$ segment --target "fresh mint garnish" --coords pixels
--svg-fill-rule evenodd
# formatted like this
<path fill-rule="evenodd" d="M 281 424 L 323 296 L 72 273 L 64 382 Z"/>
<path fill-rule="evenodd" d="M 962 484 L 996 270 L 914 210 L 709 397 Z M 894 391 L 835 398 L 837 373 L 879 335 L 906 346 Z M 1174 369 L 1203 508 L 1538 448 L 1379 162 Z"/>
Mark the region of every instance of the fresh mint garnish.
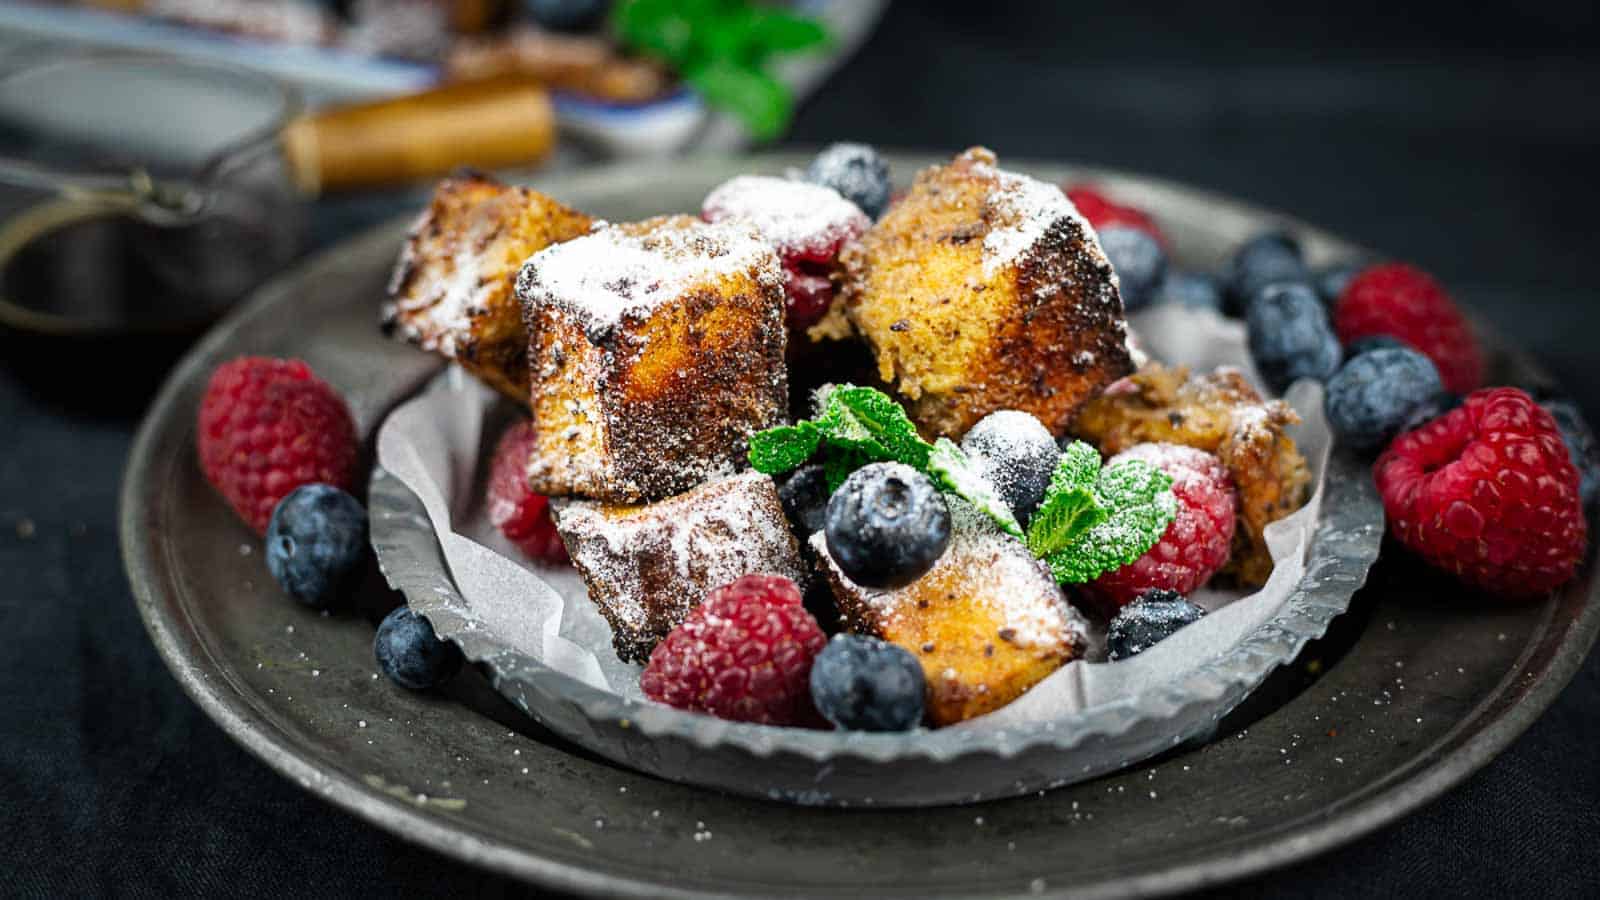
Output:
<path fill-rule="evenodd" d="M 782 426 L 765 430 L 751 435 L 749 442 L 749 458 L 755 470 L 767 473 L 788 471 L 802 465 L 817 451 L 822 440 L 822 434 L 812 422 L 804 421 L 795 426 Z"/>
<path fill-rule="evenodd" d="M 1056 580 L 1061 584 L 1086 583 L 1105 573 L 1134 562 L 1155 545 L 1177 514 L 1177 503 L 1170 476 L 1143 460 L 1126 460 L 1100 469 L 1098 453 L 1088 445 L 1077 441 L 1065 453 L 1028 532 L 1029 549 L 1047 562 Z"/>
<path fill-rule="evenodd" d="M 1019 538 L 1024 537 L 1021 528 L 1008 504 L 1001 498 L 988 478 L 980 472 L 958 445 L 946 438 L 938 438 L 929 455 L 927 472 L 941 489 L 960 497 L 991 518 L 1007 533 Z"/>

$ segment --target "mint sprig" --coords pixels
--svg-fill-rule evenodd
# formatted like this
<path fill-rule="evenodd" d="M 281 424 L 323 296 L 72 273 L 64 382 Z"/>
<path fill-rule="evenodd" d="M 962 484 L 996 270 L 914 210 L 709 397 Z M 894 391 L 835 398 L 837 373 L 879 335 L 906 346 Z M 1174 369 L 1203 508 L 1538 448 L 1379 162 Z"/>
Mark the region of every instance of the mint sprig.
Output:
<path fill-rule="evenodd" d="M 776 7 L 743 0 L 625 0 L 617 5 L 611 21 L 620 41 L 626 48 L 669 65 L 711 105 L 735 115 L 759 140 L 778 136 L 792 119 L 794 99 L 788 87 L 771 75 L 768 66 L 777 55 L 812 51 L 825 47 L 830 39 L 826 28 L 817 20 Z"/>
<path fill-rule="evenodd" d="M 902 407 L 892 398 L 876 389 L 851 385 L 824 387 L 816 397 L 816 415 L 791 426 L 781 426 L 751 435 L 749 459 L 754 470 L 767 474 L 779 474 L 796 468 L 820 453 L 829 490 L 836 490 L 852 471 L 873 462 L 900 462 L 929 476 L 941 490 L 959 496 L 990 516 L 1004 530 L 1020 539 L 1024 534 L 1011 511 L 988 480 L 959 447 L 945 438 L 933 445 L 923 440 Z"/>
<path fill-rule="evenodd" d="M 1171 477 L 1143 460 L 1127 460 L 1101 468 L 1097 450 L 1081 442 L 1074 442 L 1063 455 L 1044 498 L 1029 527 L 1027 540 L 1030 551 L 1047 562 L 1059 584 L 1087 583 L 1102 574 L 1132 563 L 1155 545 L 1176 516 L 1177 504 Z"/>

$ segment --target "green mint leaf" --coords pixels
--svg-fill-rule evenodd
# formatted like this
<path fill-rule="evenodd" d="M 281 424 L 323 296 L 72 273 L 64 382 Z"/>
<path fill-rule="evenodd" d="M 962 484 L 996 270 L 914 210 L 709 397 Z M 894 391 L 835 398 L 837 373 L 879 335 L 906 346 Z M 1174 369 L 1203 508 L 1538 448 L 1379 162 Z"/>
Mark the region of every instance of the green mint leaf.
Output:
<path fill-rule="evenodd" d="M 773 8 L 756 8 L 750 25 L 752 42 L 764 52 L 773 53 L 790 53 L 816 49 L 829 45 L 830 36 L 826 28 L 816 20 Z"/>
<path fill-rule="evenodd" d="M 773 77 L 746 64 L 725 59 L 709 58 L 702 64 L 683 72 L 686 81 L 696 89 L 707 103 L 725 110 L 739 119 L 756 139 L 765 140 L 777 137 L 792 118 L 793 98 L 788 88 Z"/>
<path fill-rule="evenodd" d="M 902 462 L 920 471 L 926 471 L 931 448 L 919 435 L 902 407 L 889 396 L 872 388 L 841 385 L 830 390 L 823 399 L 824 410 L 815 423 L 830 443 L 852 447 L 875 460 Z"/>
<path fill-rule="evenodd" d="M 825 448 L 823 459 L 824 476 L 829 494 L 838 490 L 854 471 L 876 460 L 853 448 L 830 445 Z"/>
<path fill-rule="evenodd" d="M 939 438 L 933 446 L 925 468 L 927 473 L 941 489 L 960 497 L 991 518 L 1007 533 L 1023 539 L 1023 532 L 1008 504 L 1000 498 L 992 483 L 971 461 L 958 445 L 946 438 Z"/>
<path fill-rule="evenodd" d="M 780 426 L 752 434 L 749 439 L 749 460 L 755 470 L 764 474 L 779 474 L 796 468 L 804 463 L 817 451 L 823 437 L 815 425 L 808 421 L 803 421 L 794 426 Z"/>
<path fill-rule="evenodd" d="M 1143 460 L 1127 460 L 1102 469 L 1093 486 L 1094 500 L 1109 513 L 1103 521 L 1084 532 L 1069 545 L 1047 555 L 1045 559 L 1057 581 L 1064 584 L 1089 582 L 1103 573 L 1124 566 L 1138 559 L 1158 541 L 1176 516 L 1177 500 L 1171 489 L 1172 478 Z"/>
<path fill-rule="evenodd" d="M 1039 507 L 1030 521 L 1026 538 L 1029 549 L 1035 556 L 1043 558 L 1069 547 L 1088 530 L 1098 525 L 1108 517 L 1108 512 L 1097 500 L 1094 489 L 1101 465 L 1099 453 L 1091 446 L 1080 441 L 1072 443 L 1063 454 Z"/>

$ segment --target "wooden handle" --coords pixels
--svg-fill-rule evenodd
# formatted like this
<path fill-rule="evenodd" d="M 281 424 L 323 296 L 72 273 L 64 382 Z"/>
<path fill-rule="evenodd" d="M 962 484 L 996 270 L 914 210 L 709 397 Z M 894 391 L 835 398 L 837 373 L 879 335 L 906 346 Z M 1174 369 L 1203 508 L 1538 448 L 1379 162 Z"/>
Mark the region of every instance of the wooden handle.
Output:
<path fill-rule="evenodd" d="M 555 117 L 547 92 L 540 86 L 526 80 L 500 80 L 450 84 L 413 96 L 329 109 L 294 120 L 282 135 L 284 151 L 298 187 L 309 195 L 351 188 L 371 187 L 438 177 L 465 166 L 489 169 L 534 163 L 549 155 L 556 141 Z"/>

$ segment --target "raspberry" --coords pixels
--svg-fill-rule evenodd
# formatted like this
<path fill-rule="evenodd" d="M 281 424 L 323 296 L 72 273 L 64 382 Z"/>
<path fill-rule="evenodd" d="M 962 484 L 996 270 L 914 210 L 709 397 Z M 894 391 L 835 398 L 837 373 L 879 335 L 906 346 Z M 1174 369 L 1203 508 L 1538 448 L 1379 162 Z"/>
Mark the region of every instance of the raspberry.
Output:
<path fill-rule="evenodd" d="M 527 483 L 527 468 L 535 440 L 535 431 L 531 422 L 522 421 L 512 426 L 501 436 L 493 455 L 487 491 L 489 519 L 503 534 L 531 558 L 552 565 L 562 565 L 570 562 L 567 550 L 555 527 L 547 497 L 533 492 Z"/>
<path fill-rule="evenodd" d="M 199 406 L 197 443 L 198 455 L 205 476 L 247 524 L 264 534 L 277 503 L 296 488 L 311 483 L 326 483 L 348 491 L 353 485 L 358 450 L 355 426 L 344 400 L 302 361 L 245 356 L 221 365 L 213 374 Z"/>
<path fill-rule="evenodd" d="M 794 725 L 818 719 L 809 694 L 809 675 L 814 660 L 827 641 L 817 623 L 803 605 L 801 593 L 793 582 L 781 576 L 750 574 L 716 590 L 655 648 L 640 681 L 645 696 L 677 708 L 707 713 L 723 719 L 778 725 Z"/>
<path fill-rule="evenodd" d="M 1111 460 L 1140 459 L 1150 463 L 1173 478 L 1173 490 L 1179 504 L 1176 517 L 1158 542 L 1135 562 L 1102 576 L 1085 588 L 1088 599 L 1109 616 L 1151 589 L 1163 589 L 1187 596 L 1205 583 L 1228 561 L 1236 524 L 1237 500 L 1231 479 L 1217 457 L 1196 449 L 1172 444 L 1139 444 Z"/>
<path fill-rule="evenodd" d="M 1424 560 L 1476 588 L 1513 598 L 1538 596 L 1570 580 L 1583 556 L 1588 532 L 1580 498 L 1580 480 L 1554 418 L 1521 389 L 1493 387 L 1468 396 L 1462 406 L 1397 439 L 1375 465 L 1375 476 L 1394 537 Z"/>
<path fill-rule="evenodd" d="M 1152 217 L 1140 209 L 1115 203 L 1097 188 L 1085 185 L 1077 185 L 1063 188 L 1066 196 L 1096 231 L 1111 225 L 1123 225 L 1143 231 L 1153 237 L 1165 247 L 1169 242 Z"/>
<path fill-rule="evenodd" d="M 1483 384 L 1484 361 L 1467 319 L 1431 275 L 1402 264 L 1384 264 L 1365 269 L 1350 282 L 1334 306 L 1334 326 L 1342 343 L 1348 344 L 1373 335 L 1391 335 L 1432 359 L 1439 371 L 1446 388 L 1455 393 L 1468 393 Z"/>
<path fill-rule="evenodd" d="M 860 236 L 871 223 L 861 209 L 829 186 L 774 177 L 745 175 L 736 177 L 714 189 L 703 201 L 701 215 L 707 223 L 736 219 L 750 221 L 777 253 L 785 269 L 788 324 L 792 331 L 801 331 L 816 323 L 832 304 L 834 289 L 830 276 L 843 244 Z"/>

